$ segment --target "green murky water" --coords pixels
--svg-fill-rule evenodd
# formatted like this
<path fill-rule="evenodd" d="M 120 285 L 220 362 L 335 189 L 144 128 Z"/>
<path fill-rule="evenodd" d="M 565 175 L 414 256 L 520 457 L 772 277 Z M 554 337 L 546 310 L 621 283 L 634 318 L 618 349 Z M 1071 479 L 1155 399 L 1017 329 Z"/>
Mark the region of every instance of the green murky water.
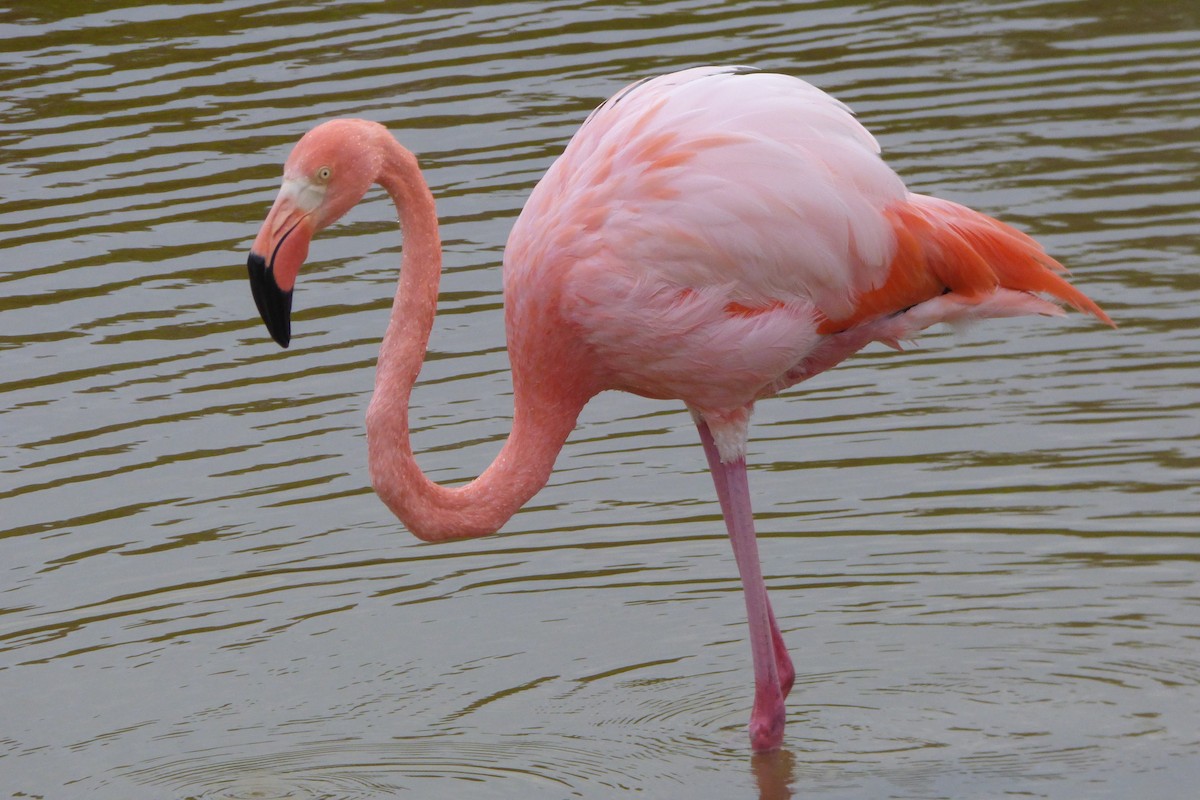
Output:
<path fill-rule="evenodd" d="M 1200 780 L 1200 328 L 1200 178 L 1200 15 L 1193 2 L 717 3 L 227 3 L 17 3 L 0 14 L 0 795 L 27 798 L 452 798 L 683 797 L 700 798 L 1181 797 Z M 1081 319 L 997 321 L 959 335 L 936 331 L 906 355 L 875 348 L 757 411 L 750 457 L 767 577 L 799 673 L 785 752 L 751 759 L 744 738 L 752 681 L 737 576 L 690 418 L 676 405 L 606 394 L 588 409 L 549 487 L 497 537 L 445 546 L 424 546 L 404 532 L 369 490 L 362 421 L 399 259 L 389 200 L 379 191 L 315 243 L 296 302 L 294 346 L 283 353 L 266 338 L 245 282 L 245 252 L 274 194 L 282 158 L 301 132 L 328 116 L 359 115 L 385 122 L 422 159 L 443 219 L 448 274 L 412 423 L 423 466 L 441 481 L 468 480 L 490 461 L 507 432 L 510 407 L 498 264 L 508 228 L 532 185 L 592 106 L 631 79 L 703 62 L 750 63 L 806 77 L 852 105 L 910 186 L 994 213 L 1037 235 L 1122 326 L 1116 333 Z"/>

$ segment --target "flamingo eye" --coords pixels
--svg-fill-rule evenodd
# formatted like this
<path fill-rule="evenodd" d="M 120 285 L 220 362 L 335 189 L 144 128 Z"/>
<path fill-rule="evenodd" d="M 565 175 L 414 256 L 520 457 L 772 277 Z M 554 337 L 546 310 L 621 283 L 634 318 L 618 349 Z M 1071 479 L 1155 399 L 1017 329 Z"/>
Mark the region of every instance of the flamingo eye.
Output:
<path fill-rule="evenodd" d="M 322 182 L 327 182 L 330 178 L 332 174 L 332 169 L 326 165 L 317 170 L 315 174 L 317 179 Z"/>

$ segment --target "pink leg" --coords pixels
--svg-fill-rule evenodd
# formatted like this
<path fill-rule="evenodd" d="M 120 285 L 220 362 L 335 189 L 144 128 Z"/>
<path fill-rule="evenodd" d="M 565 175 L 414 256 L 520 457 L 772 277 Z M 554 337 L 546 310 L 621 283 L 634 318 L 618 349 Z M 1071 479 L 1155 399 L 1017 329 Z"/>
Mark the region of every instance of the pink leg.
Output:
<path fill-rule="evenodd" d="M 701 441 L 704 448 L 724 518 L 728 521 L 732 518 L 729 506 L 729 483 L 725 475 L 725 470 L 720 468 L 720 459 L 710 431 L 704 422 L 697 420 Z M 768 597 L 767 606 L 777 670 L 779 677 L 782 696 L 787 697 L 794 685 L 795 671 Z"/>
<path fill-rule="evenodd" d="M 777 749 L 782 741 L 785 717 L 784 698 L 792 686 L 795 673 L 772 610 L 763 580 L 757 546 L 744 459 L 722 464 L 707 425 L 698 419 L 698 426 L 742 580 L 748 616 L 756 685 L 755 700 L 749 727 L 753 749 L 758 752 Z"/>
<path fill-rule="evenodd" d="M 790 694 L 795 678 L 795 670 L 778 625 L 768 597 L 767 608 L 771 630 L 774 652 L 782 697 L 786 698 Z"/>

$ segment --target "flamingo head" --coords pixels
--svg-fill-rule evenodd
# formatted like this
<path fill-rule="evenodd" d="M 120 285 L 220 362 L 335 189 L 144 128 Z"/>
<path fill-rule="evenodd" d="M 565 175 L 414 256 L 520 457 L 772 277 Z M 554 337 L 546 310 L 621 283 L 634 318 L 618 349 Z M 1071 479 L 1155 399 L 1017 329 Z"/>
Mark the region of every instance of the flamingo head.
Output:
<path fill-rule="evenodd" d="M 382 168 L 386 150 L 380 137 L 392 138 L 382 125 L 362 119 L 335 119 L 313 128 L 299 140 L 285 163 L 282 186 L 251 248 L 247 263 L 252 292 L 260 314 L 274 340 L 284 348 L 290 343 L 290 316 L 294 284 L 314 234 L 337 220 L 359 201 L 377 178 Z"/>

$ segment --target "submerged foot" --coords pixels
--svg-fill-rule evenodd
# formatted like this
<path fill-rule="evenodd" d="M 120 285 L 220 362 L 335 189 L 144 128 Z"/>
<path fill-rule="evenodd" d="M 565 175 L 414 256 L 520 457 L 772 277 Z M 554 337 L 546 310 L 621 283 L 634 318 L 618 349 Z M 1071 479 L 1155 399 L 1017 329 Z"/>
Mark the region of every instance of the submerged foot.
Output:
<path fill-rule="evenodd" d="M 762 753 L 776 750 L 781 747 L 785 725 L 785 713 L 781 697 L 780 702 L 773 707 L 767 710 L 760 709 L 757 703 L 751 717 L 749 728 L 752 750 L 757 753 Z"/>

